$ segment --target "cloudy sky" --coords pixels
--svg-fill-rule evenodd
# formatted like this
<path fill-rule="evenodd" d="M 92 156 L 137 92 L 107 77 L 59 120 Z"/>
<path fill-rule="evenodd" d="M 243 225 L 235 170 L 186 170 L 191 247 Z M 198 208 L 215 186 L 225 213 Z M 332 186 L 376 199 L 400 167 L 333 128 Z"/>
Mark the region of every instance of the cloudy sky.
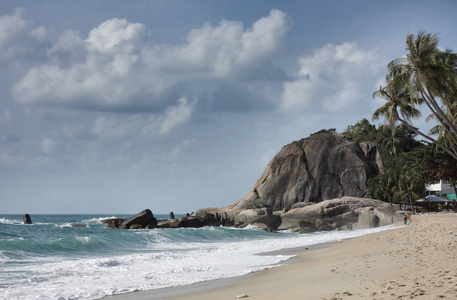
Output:
<path fill-rule="evenodd" d="M 183 213 L 206 207 L 220 207 L 238 200 L 250 190 L 268 162 L 284 145 L 322 129 L 335 128 L 340 131 L 363 118 L 369 118 L 380 102 L 370 98 L 382 82 L 388 61 L 405 55 L 406 34 L 423 30 L 439 34 L 441 47 L 456 50 L 457 2 L 453 1 L 216 1 L 212 0 L 186 1 L 130 1 L 2 0 L 0 6 L 0 213 L 134 213 L 149 207 L 154 213 Z"/>

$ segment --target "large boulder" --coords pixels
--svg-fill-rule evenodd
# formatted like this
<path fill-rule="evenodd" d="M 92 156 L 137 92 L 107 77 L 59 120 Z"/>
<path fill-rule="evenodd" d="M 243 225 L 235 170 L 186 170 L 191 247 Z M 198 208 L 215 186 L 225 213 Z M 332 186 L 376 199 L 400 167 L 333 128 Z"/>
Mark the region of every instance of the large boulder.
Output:
<path fill-rule="evenodd" d="M 237 227 L 242 228 L 247 226 L 251 224 L 270 232 L 276 231 L 278 229 L 282 222 L 281 216 L 278 214 L 272 214 L 271 208 L 262 208 L 258 209 L 251 209 L 242 211 L 235 215 L 234 220 L 234 225 Z"/>
<path fill-rule="evenodd" d="M 102 223 L 107 224 L 107 227 L 110 228 L 119 228 L 126 219 L 124 218 L 110 218 L 106 219 L 102 219 L 101 222 Z"/>
<path fill-rule="evenodd" d="M 298 224 L 299 228 L 299 232 L 302 233 L 309 233 L 317 231 L 318 229 L 313 222 L 301 220 Z"/>
<path fill-rule="evenodd" d="M 125 229 L 134 229 L 145 228 L 152 229 L 157 227 L 157 220 L 153 215 L 153 214 L 150 209 L 146 209 L 131 218 L 127 219 L 121 223 L 120 228 Z"/>
<path fill-rule="evenodd" d="M 367 207 L 359 212 L 358 221 L 353 227 L 353 229 L 363 229 L 376 227 L 389 225 L 397 222 L 401 222 L 403 220 L 403 216 L 400 212 L 392 213 L 387 207 Z"/>
<path fill-rule="evenodd" d="M 341 134 L 317 134 L 290 144 L 282 148 L 268 164 L 250 192 L 238 201 L 225 207 L 224 210 L 242 209 L 249 209 L 259 204 L 271 207 L 273 211 L 290 210 L 294 204 L 302 202 L 318 202 L 343 196 L 362 197 L 366 196 L 367 180 L 377 175 L 382 168 L 381 153 L 380 147 L 374 143 L 355 143 L 351 142 Z"/>
<path fill-rule="evenodd" d="M 273 214 L 270 208 L 260 208 L 258 209 L 250 209 L 244 210 L 235 215 L 234 220 L 234 226 L 238 226 L 242 224 L 246 224 L 253 223 L 254 220 L 261 216 L 269 215 Z"/>
<path fill-rule="evenodd" d="M 204 209 L 199 209 L 191 215 L 200 218 L 205 226 L 234 226 L 234 221 L 235 217 L 242 209 L 230 209 L 226 210 L 225 208 L 208 208 Z"/>
<path fill-rule="evenodd" d="M 176 224 L 177 228 L 199 228 L 204 226 L 204 224 L 202 220 L 200 218 L 192 216 L 188 216 L 190 217 L 185 217 L 179 218 L 177 223 Z"/>
<path fill-rule="evenodd" d="M 346 229 L 354 229 L 369 228 L 387 225 L 401 221 L 401 215 L 396 213 L 400 208 L 397 206 L 392 206 L 388 203 L 373 199 L 350 197 L 344 197 L 336 199 L 328 200 L 315 204 L 297 208 L 291 210 L 281 216 L 282 222 L 280 229 L 300 228 L 302 232 L 309 232 L 315 229 L 321 230 Z"/>

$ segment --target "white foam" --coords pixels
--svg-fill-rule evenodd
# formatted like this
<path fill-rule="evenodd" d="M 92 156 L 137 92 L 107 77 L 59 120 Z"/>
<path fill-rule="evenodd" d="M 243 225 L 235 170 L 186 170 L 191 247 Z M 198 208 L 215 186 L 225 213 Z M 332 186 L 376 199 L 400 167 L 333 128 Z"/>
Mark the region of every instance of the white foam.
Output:
<path fill-rule="evenodd" d="M 91 225 L 96 225 L 102 223 L 101 221 L 104 220 L 112 219 L 116 219 L 118 217 L 112 216 L 110 217 L 105 217 L 95 218 L 84 220 L 83 220 L 80 222 L 86 224 Z"/>
<path fill-rule="evenodd" d="M 218 243 L 180 243 L 159 245 L 161 250 L 167 247 L 167 251 L 140 253 L 112 257 L 68 260 L 43 264 L 19 265 L 8 269 L 12 274 L 16 272 L 26 275 L 10 280 L 7 289 L 0 288 L 0 298 L 7 300 L 12 299 L 95 299 L 110 295 L 132 291 L 184 285 L 214 279 L 232 277 L 246 274 L 259 270 L 272 267 L 291 257 L 284 255 L 264 256 L 259 253 L 341 240 L 388 229 L 388 227 L 354 231 L 344 231 L 309 234 L 289 234 L 279 237 L 267 238 L 260 240 L 252 240 Z M 83 241 L 88 237 L 82 237 Z"/>
<path fill-rule="evenodd" d="M 0 218 L 0 223 L 12 225 L 19 225 L 23 224 L 23 221 L 13 220 L 12 220 L 5 218 Z"/>
<path fill-rule="evenodd" d="M 72 224 L 67 222 L 67 223 L 60 224 L 56 224 L 54 225 L 55 227 L 64 228 L 71 228 L 72 226 Z"/>

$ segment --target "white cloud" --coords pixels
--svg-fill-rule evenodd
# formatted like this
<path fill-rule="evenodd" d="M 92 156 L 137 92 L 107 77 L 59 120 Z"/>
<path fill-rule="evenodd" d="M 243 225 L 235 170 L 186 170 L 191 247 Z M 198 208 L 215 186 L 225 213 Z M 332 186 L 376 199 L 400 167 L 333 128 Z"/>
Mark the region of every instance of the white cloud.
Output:
<path fill-rule="evenodd" d="M 16 9 L 14 14 L 0 16 L 0 61 L 9 62 L 15 61 L 17 59 L 27 59 L 38 54 L 37 48 L 43 47 L 46 43 L 47 33 L 44 27 L 31 28 L 31 22 L 23 19 L 22 17 L 23 11 L 22 9 Z"/>
<path fill-rule="evenodd" d="M 178 105 L 170 107 L 167 111 L 165 115 L 162 119 L 163 119 L 162 123 L 160 127 L 160 133 L 163 134 L 169 133 L 173 128 L 187 122 L 190 117 L 192 113 L 192 106 L 188 104 L 186 98 L 183 97 L 178 100 Z"/>
<path fill-rule="evenodd" d="M 175 64 L 183 65 L 193 72 L 199 73 L 203 76 L 213 76 L 219 78 L 226 78 L 245 73 L 251 68 L 261 63 L 281 47 L 290 30 L 291 24 L 290 18 L 284 13 L 278 10 L 271 10 L 270 15 L 260 19 L 255 22 L 252 27 L 245 30 L 241 22 L 221 21 L 219 25 L 214 27 L 207 23 L 200 28 L 192 30 L 187 37 L 187 45 L 178 48 L 172 54 L 170 58 L 174 57 Z"/>
<path fill-rule="evenodd" d="M 176 105 L 169 107 L 165 113 L 161 115 L 155 114 L 116 115 L 104 115 L 96 118 L 90 132 L 94 137 L 105 139 L 114 139 L 136 135 L 140 132 L 144 135 L 165 135 L 171 132 L 177 127 L 188 122 L 192 114 L 193 103 L 189 104 L 186 98 L 181 97 Z M 65 133 L 68 136 L 68 126 L 63 128 Z"/>
<path fill-rule="evenodd" d="M 385 64 L 375 51 L 360 49 L 356 43 L 344 43 L 340 45 L 329 44 L 321 48 L 316 50 L 312 56 L 301 57 L 299 61 L 300 68 L 296 75 L 294 80 L 284 83 L 284 89 L 282 97 L 282 109 L 289 110 L 308 108 L 322 108 L 326 111 L 338 111 L 343 109 L 352 108 L 355 104 L 370 98 L 373 91 L 373 86 L 372 82 L 376 80 L 384 70 Z M 366 89 L 370 90 L 367 94 Z"/>
<path fill-rule="evenodd" d="M 130 23 L 124 19 L 113 18 L 104 22 L 96 28 L 92 29 L 86 42 L 88 46 L 88 50 L 90 51 L 115 55 L 126 52 L 132 52 L 135 48 L 137 49 L 141 48 L 146 35 L 146 29 L 144 25 L 139 23 Z"/>
<path fill-rule="evenodd" d="M 17 100 L 26 103 L 45 103 L 49 105 L 62 105 L 73 108 L 138 112 L 140 110 L 167 109 L 172 103 L 183 86 L 205 86 L 201 82 L 219 80 L 240 80 L 256 72 L 265 76 L 265 69 L 271 69 L 270 58 L 282 45 L 290 30 L 291 22 L 286 14 L 277 10 L 272 10 L 269 16 L 257 20 L 251 28 L 244 29 L 242 22 L 222 21 L 216 26 L 206 24 L 193 30 L 188 34 L 186 43 L 179 45 L 155 45 L 150 42 L 148 30 L 143 24 L 131 23 L 124 19 L 110 19 L 91 30 L 84 41 L 76 31 L 66 31 L 47 51 L 48 58 L 47 62 L 29 69 L 20 81 L 13 86 L 12 93 Z"/>

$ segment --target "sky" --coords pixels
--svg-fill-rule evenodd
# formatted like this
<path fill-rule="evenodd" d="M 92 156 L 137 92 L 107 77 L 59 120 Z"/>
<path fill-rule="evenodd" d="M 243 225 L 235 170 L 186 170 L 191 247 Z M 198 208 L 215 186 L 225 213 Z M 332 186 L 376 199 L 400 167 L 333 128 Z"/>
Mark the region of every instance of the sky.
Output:
<path fill-rule="evenodd" d="M 249 192 L 269 161 L 283 146 L 319 130 L 333 128 L 340 132 L 364 118 L 371 120 L 371 115 L 383 102 L 371 96 L 383 82 L 388 62 L 405 55 L 406 34 L 422 30 L 439 35 L 441 47 L 457 51 L 457 1 L 350 1 L 224 1 L 206 0 L 184 1 L 132 1 L 2 0 L 0 4 L 0 214 L 81 213 L 114 214 L 135 213 L 149 207 L 154 213 L 189 213 L 201 208 L 226 206 Z"/>

